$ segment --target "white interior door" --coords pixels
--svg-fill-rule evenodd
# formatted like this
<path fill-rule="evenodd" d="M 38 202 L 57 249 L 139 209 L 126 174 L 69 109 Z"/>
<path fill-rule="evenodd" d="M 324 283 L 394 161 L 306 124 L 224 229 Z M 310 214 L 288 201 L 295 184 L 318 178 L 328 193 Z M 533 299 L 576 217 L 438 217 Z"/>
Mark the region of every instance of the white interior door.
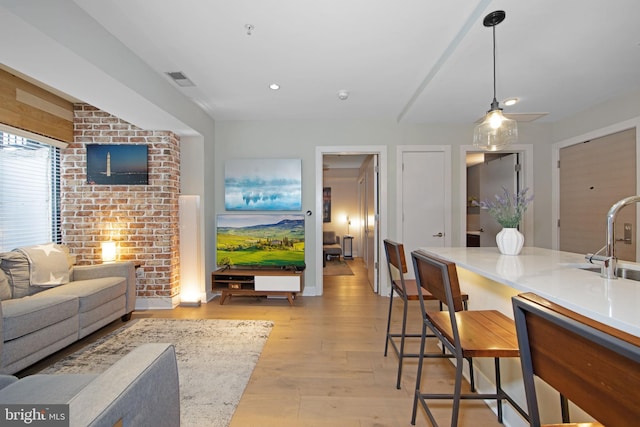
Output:
<path fill-rule="evenodd" d="M 406 259 L 410 264 L 410 252 L 420 247 L 444 247 L 449 241 L 449 217 L 447 176 L 450 175 L 448 167 L 449 161 L 446 151 L 401 151 L 401 212 L 401 234 L 400 239 L 404 245 Z M 408 275 L 413 276 L 412 267 Z"/>
<path fill-rule="evenodd" d="M 512 195 L 518 191 L 518 182 L 516 168 L 518 161 L 518 155 L 513 153 L 503 156 L 497 156 L 494 159 L 486 155 L 484 164 L 479 165 L 479 171 L 480 181 L 479 190 L 480 200 L 494 200 L 496 194 L 502 195 L 505 187 Z M 495 238 L 497 234 L 502 228 L 493 217 L 489 215 L 488 211 L 481 208 L 479 213 L 480 217 L 480 247 L 497 247 Z"/>
<path fill-rule="evenodd" d="M 361 209 L 362 237 L 364 253 L 363 259 L 367 270 L 367 275 L 369 283 L 373 291 L 377 293 L 379 288 L 378 283 L 379 249 L 378 240 L 378 221 L 379 217 L 378 198 L 378 155 L 373 155 L 365 161 L 359 183 L 361 199 Z"/>

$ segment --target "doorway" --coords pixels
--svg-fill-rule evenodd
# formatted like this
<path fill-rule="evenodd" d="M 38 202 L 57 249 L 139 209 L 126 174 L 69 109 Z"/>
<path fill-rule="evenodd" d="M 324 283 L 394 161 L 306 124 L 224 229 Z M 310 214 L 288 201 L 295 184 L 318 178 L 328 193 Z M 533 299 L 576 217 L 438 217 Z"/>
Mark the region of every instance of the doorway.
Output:
<path fill-rule="evenodd" d="M 378 158 L 377 154 L 332 154 L 323 156 L 323 246 L 325 242 L 325 233 L 332 233 L 327 237 L 331 240 L 336 236 L 339 245 L 342 245 L 342 254 L 335 257 L 328 257 L 323 262 L 323 276 L 349 272 L 343 270 L 347 265 L 346 261 L 355 257 L 362 259 L 371 289 L 377 293 L 378 284 L 376 280 L 377 228 L 378 206 L 377 201 L 378 193 L 377 164 Z"/>
<path fill-rule="evenodd" d="M 335 217 L 336 232 L 344 239 L 344 235 L 352 235 L 351 250 L 365 260 L 369 274 L 369 280 L 373 291 L 380 294 L 387 291 L 388 287 L 383 275 L 379 275 L 380 235 L 386 235 L 386 223 L 381 219 L 386 217 L 386 171 L 384 166 L 386 159 L 386 146 L 368 146 L 356 147 L 338 146 L 336 147 L 316 147 L 316 212 L 323 212 L 324 173 L 327 166 L 325 156 L 338 156 L 348 161 L 350 156 L 359 156 L 365 159 L 358 177 L 350 178 L 357 189 L 355 218 L 347 210 L 338 211 L 331 202 L 331 211 L 332 223 Z M 323 276 L 322 239 L 324 226 L 323 215 L 316 215 L 316 259 L 315 263 L 316 295 L 323 295 Z M 367 159 L 371 159 L 371 164 L 367 164 Z"/>
<path fill-rule="evenodd" d="M 471 211 L 468 209 L 469 203 L 469 197 L 474 195 L 469 193 L 467 178 L 467 159 L 471 159 L 476 155 L 483 155 L 488 153 L 479 150 L 473 146 L 461 146 L 459 166 L 460 174 L 460 215 L 459 246 L 467 246 L 468 229 L 476 227 L 480 228 L 479 222 L 468 224 L 467 214 Z M 515 169 L 513 173 L 514 185 L 512 188 L 529 189 L 527 195 L 534 195 L 535 193 L 533 186 L 533 146 L 530 144 L 516 144 L 499 153 L 502 155 L 513 154 L 517 154 L 517 160 L 520 165 L 517 179 Z M 525 245 L 530 246 L 534 245 L 533 232 L 533 209 L 528 209 L 524 215 L 520 230 L 525 235 Z M 474 197 L 481 198 L 480 194 Z M 480 177 L 480 181 L 486 178 Z M 478 216 L 480 210 L 477 210 Z"/>
<path fill-rule="evenodd" d="M 501 195 L 506 190 L 511 194 L 515 194 L 522 189 L 520 175 L 519 153 L 475 153 L 467 155 L 467 247 L 496 247 L 496 236 L 502 228 L 489 214 L 487 210 L 481 209 L 477 206 L 478 201 L 493 200 L 496 195 Z"/>

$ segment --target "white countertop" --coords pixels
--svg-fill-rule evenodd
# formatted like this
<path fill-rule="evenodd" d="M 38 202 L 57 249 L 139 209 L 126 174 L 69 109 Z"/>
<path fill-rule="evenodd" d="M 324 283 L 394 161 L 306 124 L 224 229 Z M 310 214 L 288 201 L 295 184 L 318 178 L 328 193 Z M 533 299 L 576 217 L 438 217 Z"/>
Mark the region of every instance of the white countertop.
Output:
<path fill-rule="evenodd" d="M 532 292 L 558 304 L 603 323 L 640 337 L 640 282 L 621 278 L 613 280 L 608 280 L 600 277 L 599 273 L 581 270 L 576 267 L 589 265 L 585 260 L 584 255 L 539 248 L 525 247 L 518 256 L 501 255 L 496 248 L 438 247 L 427 247 L 419 249 L 454 263 L 460 267 L 523 292 Z M 619 262 L 619 266 L 625 266 L 640 269 L 640 264 Z"/>

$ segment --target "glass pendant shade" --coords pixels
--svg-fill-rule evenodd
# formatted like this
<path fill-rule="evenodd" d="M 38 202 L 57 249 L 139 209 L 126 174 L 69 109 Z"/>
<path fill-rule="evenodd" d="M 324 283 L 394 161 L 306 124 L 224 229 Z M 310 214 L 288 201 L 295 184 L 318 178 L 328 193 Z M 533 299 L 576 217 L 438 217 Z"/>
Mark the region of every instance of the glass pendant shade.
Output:
<path fill-rule="evenodd" d="M 483 121 L 475 127 L 473 141 L 474 146 L 486 151 L 498 151 L 509 145 L 517 142 L 518 135 L 517 122 L 504 116 L 501 109 L 491 109 L 486 115 Z"/>

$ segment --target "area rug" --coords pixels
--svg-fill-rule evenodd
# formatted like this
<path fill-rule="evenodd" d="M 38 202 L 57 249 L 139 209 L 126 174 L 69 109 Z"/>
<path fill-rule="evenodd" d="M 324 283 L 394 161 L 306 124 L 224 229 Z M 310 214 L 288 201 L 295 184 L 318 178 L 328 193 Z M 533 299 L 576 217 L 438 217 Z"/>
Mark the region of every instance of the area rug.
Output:
<path fill-rule="evenodd" d="M 329 276 L 348 275 L 355 275 L 347 263 L 343 260 L 332 260 L 326 262 L 326 266 L 323 269 L 323 275 Z"/>
<path fill-rule="evenodd" d="M 40 373 L 100 373 L 142 343 L 158 342 L 175 344 L 179 375 L 181 410 L 181 426 L 228 426 L 274 323 L 266 321 L 200 319 L 196 320 L 168 319 L 140 319 L 129 322 L 126 326 L 111 333 L 85 348 L 74 353 L 45 369 Z"/>

